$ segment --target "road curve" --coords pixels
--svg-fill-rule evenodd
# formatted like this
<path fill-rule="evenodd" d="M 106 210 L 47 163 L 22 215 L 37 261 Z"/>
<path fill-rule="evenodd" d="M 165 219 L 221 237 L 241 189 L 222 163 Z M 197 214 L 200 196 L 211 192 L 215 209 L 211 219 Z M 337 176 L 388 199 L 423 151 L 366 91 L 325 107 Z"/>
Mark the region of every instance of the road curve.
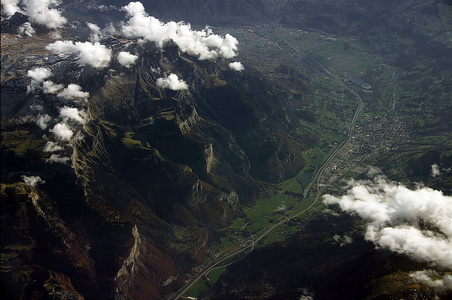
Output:
<path fill-rule="evenodd" d="M 253 236 L 253 241 L 250 245 L 240 248 L 240 243 L 232 246 L 224 250 L 217 254 L 215 259 L 220 258 L 220 260 L 214 263 L 209 263 L 203 271 L 185 287 L 170 298 L 176 300 L 182 296 L 200 279 L 215 269 L 227 266 L 235 262 L 231 262 L 221 266 L 220 264 L 233 257 L 251 248 L 250 254 L 254 247 L 254 245 L 266 236 L 270 232 L 277 227 L 290 220 L 299 216 L 312 208 L 318 201 L 322 193 L 326 187 L 320 188 L 320 179 L 325 169 L 336 156 L 348 143 L 353 135 L 356 122 L 358 119 L 362 109 L 362 100 L 358 93 L 344 83 L 317 61 L 303 54 L 286 40 L 282 38 L 269 34 L 258 32 L 254 29 L 253 32 L 258 35 L 271 40 L 276 43 L 277 47 L 291 56 L 302 62 L 304 62 L 301 58 L 289 52 L 282 47 L 278 41 L 279 40 L 283 41 L 292 49 L 303 56 L 304 58 L 309 60 L 319 67 L 321 71 L 333 78 L 336 82 L 355 96 L 357 100 L 357 108 L 351 122 L 347 133 L 347 137 L 340 144 L 318 169 L 312 179 L 310 186 L 315 183 L 317 189 L 315 198 L 312 204 L 305 209 L 290 217 L 282 216 L 279 221 L 262 230 Z M 224 256 L 226 257 L 221 258 L 222 254 L 234 248 L 239 248 Z M 255 239 L 254 236 L 260 236 Z"/>

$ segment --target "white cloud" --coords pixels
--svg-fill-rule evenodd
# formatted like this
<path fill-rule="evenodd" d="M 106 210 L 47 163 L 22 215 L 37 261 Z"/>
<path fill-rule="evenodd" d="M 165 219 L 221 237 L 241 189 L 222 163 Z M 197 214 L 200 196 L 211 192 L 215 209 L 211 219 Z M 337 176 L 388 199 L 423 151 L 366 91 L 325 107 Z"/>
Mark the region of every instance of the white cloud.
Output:
<path fill-rule="evenodd" d="M 129 20 L 122 27 L 121 31 L 123 35 L 129 38 L 138 38 L 144 41 L 154 42 L 161 48 L 166 41 L 172 40 L 179 46 L 180 50 L 196 56 L 200 59 L 212 59 L 221 56 L 228 58 L 233 58 L 236 54 L 238 43 L 237 39 L 227 33 L 224 37 L 213 34 L 212 30 L 206 27 L 205 29 L 197 31 L 191 29 L 191 24 L 171 22 L 165 23 L 147 14 L 143 5 L 141 2 L 131 2 L 122 8 L 127 13 Z"/>
<path fill-rule="evenodd" d="M 57 40 L 61 39 L 62 37 L 61 33 L 59 31 L 55 30 L 51 32 L 49 33 L 51 34 L 49 34 L 52 39 Z"/>
<path fill-rule="evenodd" d="M 412 272 L 408 275 L 416 281 L 423 283 L 433 288 L 439 292 L 442 292 L 446 290 L 452 290 L 452 275 L 449 274 L 442 276 L 434 270 L 425 270 L 421 271 Z"/>
<path fill-rule="evenodd" d="M 165 26 L 165 24 L 161 22 L 157 19 L 151 16 L 148 16 L 146 12 L 144 7 L 141 2 L 130 2 L 127 6 L 121 7 L 127 14 L 130 18 L 127 22 L 122 28 L 122 32 L 126 37 L 137 38 L 143 38 L 149 41 L 155 42 L 161 46 L 163 43 L 163 41 L 169 38 L 170 27 L 176 27 L 174 22 L 170 22 L 171 25 Z"/>
<path fill-rule="evenodd" d="M 90 37 L 90 41 L 95 42 L 99 42 L 101 38 L 101 32 L 100 27 L 95 24 L 88 22 L 87 21 L 87 25 L 91 31 Z"/>
<path fill-rule="evenodd" d="M 372 180 L 349 181 L 346 195 L 338 197 L 331 195 L 323 195 L 324 203 L 329 204 L 338 204 L 343 211 L 358 215 L 367 221 L 365 238 L 373 242 L 379 247 L 386 248 L 398 253 L 408 255 L 415 260 L 428 262 L 433 265 L 452 269 L 452 197 L 446 196 L 441 192 L 427 187 L 419 187 L 415 190 L 411 190 L 400 184 L 390 181 L 384 176 L 380 174 Z"/>
<path fill-rule="evenodd" d="M 112 35 L 117 34 L 117 31 L 113 23 L 109 23 L 102 31 L 104 34 L 108 35 Z"/>
<path fill-rule="evenodd" d="M 21 25 L 18 29 L 18 33 L 21 35 L 22 35 L 30 37 L 34 36 L 36 33 L 35 29 L 32 26 L 30 22 L 25 22 L 25 23 Z"/>
<path fill-rule="evenodd" d="M 12 16 L 13 15 L 17 12 L 22 12 L 18 5 L 20 0 L 2 0 L 1 3 L 1 4 L 3 8 L 3 13 L 8 17 Z"/>
<path fill-rule="evenodd" d="M 139 57 L 128 52 L 122 51 L 118 53 L 117 59 L 120 64 L 127 68 L 128 68 L 135 63 L 135 62 L 138 58 Z"/>
<path fill-rule="evenodd" d="M 222 56 L 226 58 L 232 58 L 236 56 L 236 52 L 238 49 L 238 40 L 230 34 L 226 34 L 222 44 L 219 51 Z"/>
<path fill-rule="evenodd" d="M 53 120 L 52 119 L 49 115 L 45 114 L 46 115 L 38 115 L 36 123 L 42 130 L 44 130 L 48 127 L 48 123 Z"/>
<path fill-rule="evenodd" d="M 39 104 L 32 104 L 31 106 L 30 104 L 30 109 L 36 111 L 41 111 L 43 110 L 43 106 Z"/>
<path fill-rule="evenodd" d="M 60 92 L 57 96 L 61 98 L 72 99 L 80 98 L 83 99 L 89 98 L 90 95 L 89 92 L 83 92 L 81 87 L 77 84 L 70 84 Z"/>
<path fill-rule="evenodd" d="M 104 12 L 115 10 L 117 11 L 121 10 L 117 7 L 112 5 L 105 5 L 101 4 L 99 5 L 92 5 L 88 6 L 88 9 L 92 10 L 96 10 Z"/>
<path fill-rule="evenodd" d="M 44 93 L 48 93 L 52 94 L 57 93 L 63 89 L 63 97 L 71 91 L 75 92 L 77 91 L 79 92 L 79 96 L 84 98 L 89 93 L 84 93 L 80 91 L 81 88 L 77 90 L 78 85 L 69 85 L 67 89 L 64 89 L 64 86 L 60 84 L 56 84 L 52 81 L 48 80 L 43 82 L 43 80 L 53 75 L 50 69 L 41 67 L 37 67 L 27 72 L 27 75 L 32 78 L 30 84 L 27 88 L 27 92 L 33 91 L 37 88 L 42 89 Z M 69 91 L 66 90 L 69 89 Z M 69 97 L 72 98 L 74 97 Z"/>
<path fill-rule="evenodd" d="M 50 70 L 45 68 L 36 68 L 28 71 L 28 76 L 32 77 L 32 80 L 30 84 L 27 88 L 28 93 L 29 92 L 37 88 L 41 88 L 44 93 L 53 94 L 57 93 L 57 96 L 61 98 L 72 99 L 80 98 L 85 99 L 89 97 L 89 92 L 83 92 L 81 87 L 77 84 L 69 84 L 66 88 L 61 84 L 56 84 L 52 81 L 48 80 L 43 82 L 41 87 L 42 80 L 52 75 L 51 74 Z"/>
<path fill-rule="evenodd" d="M 48 160 L 45 162 L 54 163 L 66 163 L 72 159 L 68 157 L 62 157 L 56 154 L 52 154 Z"/>
<path fill-rule="evenodd" d="M 73 43 L 72 41 L 57 41 L 49 45 L 45 48 L 55 53 L 61 54 L 64 53 L 78 53 L 79 60 L 78 63 L 83 66 L 89 65 L 95 68 L 104 68 L 108 66 L 111 59 L 112 54 L 112 50 L 103 45 L 98 42 L 93 43 L 87 42 L 77 42 Z"/>
<path fill-rule="evenodd" d="M 432 166 L 431 164 L 431 175 L 432 177 L 436 177 L 442 174 L 441 173 L 439 166 L 437 164 L 433 164 Z"/>
<path fill-rule="evenodd" d="M 61 140 L 66 140 L 66 141 L 71 139 L 73 135 L 73 131 L 69 128 L 67 124 L 63 123 L 58 123 L 49 131 L 52 132 L 53 132 L 56 137 Z"/>
<path fill-rule="evenodd" d="M 33 78 L 31 79 L 37 83 L 43 82 L 42 81 L 45 79 L 51 76 L 52 74 L 51 70 L 47 68 L 41 67 L 36 67 L 36 68 L 29 70 L 28 69 L 27 76 Z"/>
<path fill-rule="evenodd" d="M 161 87 L 162 88 L 167 88 L 173 90 L 183 90 L 188 89 L 187 85 L 183 80 L 179 80 L 178 76 L 175 74 L 170 74 L 168 77 L 164 78 L 158 78 L 156 82 L 157 86 Z"/>
<path fill-rule="evenodd" d="M 239 72 L 244 70 L 244 67 L 242 63 L 240 62 L 233 62 L 229 64 L 229 68 L 233 69 L 231 70 L 239 71 Z"/>
<path fill-rule="evenodd" d="M 77 122 L 81 124 L 85 124 L 87 116 L 85 112 L 76 108 L 66 106 L 60 109 L 60 118 L 64 119 L 63 120 L 63 121 L 72 120 Z"/>
<path fill-rule="evenodd" d="M 342 237 L 338 235 L 334 235 L 336 236 L 333 236 L 333 240 L 337 243 L 339 243 L 341 247 L 345 245 L 349 244 L 353 242 L 353 239 L 350 237 L 346 235 Z"/>
<path fill-rule="evenodd" d="M 46 48 L 47 49 L 55 53 L 71 53 L 76 51 L 76 48 L 73 42 L 71 41 L 66 41 L 57 41 L 48 45 Z"/>
<path fill-rule="evenodd" d="M 161 73 L 161 71 L 160 67 L 156 68 L 155 69 L 151 67 L 150 69 L 152 73 L 159 74 Z"/>
<path fill-rule="evenodd" d="M 54 82 L 50 81 L 45 81 L 43 84 L 42 88 L 44 93 L 48 93 L 52 94 L 57 93 L 64 88 L 64 86 L 60 84 L 55 84 Z"/>
<path fill-rule="evenodd" d="M 21 177 L 25 184 L 29 186 L 34 187 L 38 186 L 39 184 L 43 184 L 46 182 L 39 177 L 41 176 L 30 176 L 22 175 Z"/>
<path fill-rule="evenodd" d="M 48 141 L 44 147 L 43 151 L 46 152 L 53 152 L 60 151 L 64 149 L 62 146 L 60 146 L 56 143 L 52 141 Z"/>
<path fill-rule="evenodd" d="M 23 4 L 25 5 L 24 10 L 25 14 L 30 17 L 31 21 L 38 24 L 46 26 L 51 29 L 61 28 L 65 24 L 67 23 L 67 19 L 61 15 L 61 11 L 55 8 L 57 6 L 62 2 L 58 0 L 22 0 Z"/>
<path fill-rule="evenodd" d="M 97 42 L 93 44 L 88 42 L 76 42 L 75 45 L 76 49 L 80 52 L 79 57 L 80 57 L 79 64 L 84 65 L 90 65 L 96 68 L 104 68 L 108 66 L 111 59 L 112 53 L 111 49 L 107 48 L 106 46 L 101 44 Z"/>

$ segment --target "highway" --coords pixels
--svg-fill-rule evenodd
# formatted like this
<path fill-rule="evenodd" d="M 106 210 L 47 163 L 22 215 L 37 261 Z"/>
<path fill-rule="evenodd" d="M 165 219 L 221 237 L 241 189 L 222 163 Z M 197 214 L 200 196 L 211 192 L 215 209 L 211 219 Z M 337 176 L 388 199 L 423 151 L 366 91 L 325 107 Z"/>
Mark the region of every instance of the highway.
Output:
<path fill-rule="evenodd" d="M 247 250 L 253 251 L 254 245 L 266 236 L 270 232 L 284 223 L 303 214 L 315 206 L 326 187 L 320 187 L 320 180 L 324 171 L 336 156 L 348 143 L 353 135 L 356 123 L 362 110 L 362 100 L 357 92 L 342 82 L 338 77 L 333 74 L 317 61 L 303 54 L 297 49 L 292 46 L 287 40 L 273 35 L 258 32 L 254 29 L 251 31 L 260 36 L 271 40 L 276 43 L 277 47 L 289 55 L 295 58 L 301 62 L 306 64 L 306 60 L 310 61 L 318 70 L 334 79 L 337 83 L 343 87 L 356 97 L 357 101 L 357 107 L 349 127 L 346 138 L 344 139 L 316 171 L 308 187 L 308 193 L 313 183 L 316 185 L 316 194 L 313 202 L 305 209 L 291 216 L 287 216 L 289 210 L 285 216 L 281 216 L 278 221 L 261 230 L 261 231 L 252 236 L 252 242 L 248 245 L 242 248 L 242 243 L 238 243 L 224 250 L 217 254 L 215 259 L 210 262 L 199 275 L 170 298 L 176 300 L 182 296 L 199 280 L 205 275 L 208 279 L 208 275 L 212 270 L 228 266 L 236 261 L 224 263 L 233 257 Z M 278 41 L 282 41 L 293 50 L 303 57 L 300 57 L 284 49 Z M 292 211 L 297 208 L 296 206 Z"/>
<path fill-rule="evenodd" d="M 305 198 L 306 197 L 312 185 L 312 184 L 316 183 L 317 187 L 317 194 L 316 198 L 320 197 L 319 196 L 320 188 L 320 179 L 323 172 L 332 160 L 336 157 L 337 153 L 341 151 L 346 145 L 350 140 L 353 135 L 356 123 L 358 119 L 362 109 L 362 99 L 358 93 L 350 87 L 341 81 L 337 76 L 333 74 L 316 60 L 302 53 L 287 41 L 286 39 L 274 36 L 275 35 L 258 32 L 253 30 L 254 33 L 262 37 L 267 38 L 273 41 L 277 46 L 280 49 L 301 62 L 305 62 L 307 60 L 313 63 L 320 71 L 334 79 L 337 83 L 356 97 L 357 101 L 357 108 L 355 112 L 349 127 L 346 138 L 341 143 L 316 172 L 307 188 L 304 193 Z M 280 45 L 279 41 L 283 41 L 287 45 L 294 51 L 302 57 L 293 54 L 286 50 Z"/>

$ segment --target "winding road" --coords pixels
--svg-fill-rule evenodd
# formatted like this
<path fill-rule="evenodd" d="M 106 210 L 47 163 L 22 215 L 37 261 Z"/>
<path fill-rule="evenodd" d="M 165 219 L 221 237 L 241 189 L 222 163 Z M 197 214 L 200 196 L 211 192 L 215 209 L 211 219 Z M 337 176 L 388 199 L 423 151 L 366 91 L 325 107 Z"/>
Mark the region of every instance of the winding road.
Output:
<path fill-rule="evenodd" d="M 217 254 L 215 259 L 210 262 L 198 276 L 193 279 L 183 287 L 174 295 L 170 299 L 176 300 L 180 298 L 199 280 L 205 275 L 208 279 L 208 274 L 215 269 L 225 267 L 237 261 L 225 262 L 235 256 L 248 250 L 250 254 L 253 251 L 255 244 L 265 237 L 270 232 L 284 223 L 303 214 L 316 205 L 320 197 L 326 188 L 320 186 L 320 180 L 324 171 L 336 156 L 349 142 L 354 132 L 356 122 L 358 119 L 362 109 L 362 100 L 358 93 L 341 81 L 338 77 L 333 74 L 317 61 L 303 54 L 286 40 L 283 38 L 269 34 L 258 32 L 254 29 L 249 28 L 247 29 L 262 37 L 269 39 L 275 43 L 279 49 L 303 63 L 306 63 L 306 60 L 318 70 L 334 79 L 338 84 L 347 90 L 357 98 L 357 108 L 350 124 L 346 137 L 324 162 L 316 171 L 305 193 L 305 197 L 314 183 L 316 186 L 316 194 L 313 202 L 305 209 L 291 216 L 284 215 L 280 217 L 278 221 L 263 229 L 251 237 L 251 242 L 242 247 L 243 243 L 238 243 L 224 250 Z M 292 53 L 285 49 L 280 43 L 282 40 L 288 47 L 296 52 L 299 56 Z M 298 207 L 294 207 L 291 211 L 295 210 Z"/>

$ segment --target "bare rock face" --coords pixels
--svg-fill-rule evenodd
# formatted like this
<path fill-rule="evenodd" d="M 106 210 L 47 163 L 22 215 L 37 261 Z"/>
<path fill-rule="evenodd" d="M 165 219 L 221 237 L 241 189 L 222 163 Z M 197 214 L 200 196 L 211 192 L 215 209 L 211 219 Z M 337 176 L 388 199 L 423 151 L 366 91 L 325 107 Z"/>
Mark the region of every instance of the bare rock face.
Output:
<path fill-rule="evenodd" d="M 42 49 L 54 40 L 48 35 L 40 35 L 30 38 L 2 34 L 2 189 L 2 294 L 7 298 L 78 299 L 159 299 L 182 286 L 187 278 L 187 273 L 209 254 L 207 245 L 216 231 L 229 225 L 240 210 L 240 204 L 251 201 L 264 181 L 275 182 L 294 175 L 303 163 L 300 153 L 303 144 L 292 131 L 291 122 L 298 116 L 285 99 L 269 97 L 263 80 L 247 74 L 240 78 L 222 60 L 201 62 L 181 52 L 170 42 L 163 50 L 151 45 L 135 48 L 142 58 L 134 69 L 126 69 L 113 62 L 110 70 L 81 67 L 75 55 L 56 55 Z M 90 94 L 89 101 L 63 99 L 54 93 L 30 89 L 31 79 L 26 73 L 37 66 L 49 69 L 52 74 L 49 79 L 65 86 L 77 81 Z M 61 111 L 69 106 L 85 118 L 71 123 L 71 136 L 67 139 L 56 139 L 57 126 L 64 118 Z M 157 79 L 173 72 L 186 80 L 188 90 L 175 91 L 157 86 Z M 110 37 L 102 41 L 116 53 L 138 47 L 130 41 Z M 259 85 L 250 89 L 252 81 Z"/>
<path fill-rule="evenodd" d="M 34 295 L 33 297 L 40 295 L 44 298 L 69 299 L 84 299 L 71 283 L 71 277 L 75 278 L 78 283 L 82 282 L 87 285 L 92 285 L 96 280 L 94 262 L 90 256 L 89 252 L 91 244 L 84 231 L 75 232 L 68 222 L 62 218 L 56 204 L 42 191 L 21 183 L 15 184 L 2 184 L 1 189 L 3 211 L 2 216 L 2 294 L 9 299 L 18 299 L 20 295 Z"/>

